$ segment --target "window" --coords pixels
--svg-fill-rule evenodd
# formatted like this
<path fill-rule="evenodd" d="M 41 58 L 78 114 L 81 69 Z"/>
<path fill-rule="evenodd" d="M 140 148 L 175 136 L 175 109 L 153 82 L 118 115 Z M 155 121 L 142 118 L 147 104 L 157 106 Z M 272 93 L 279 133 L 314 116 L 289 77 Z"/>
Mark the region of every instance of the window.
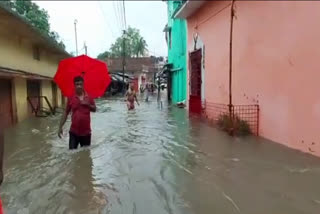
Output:
<path fill-rule="evenodd" d="M 33 58 L 36 60 L 40 61 L 40 48 L 36 46 L 33 46 Z"/>

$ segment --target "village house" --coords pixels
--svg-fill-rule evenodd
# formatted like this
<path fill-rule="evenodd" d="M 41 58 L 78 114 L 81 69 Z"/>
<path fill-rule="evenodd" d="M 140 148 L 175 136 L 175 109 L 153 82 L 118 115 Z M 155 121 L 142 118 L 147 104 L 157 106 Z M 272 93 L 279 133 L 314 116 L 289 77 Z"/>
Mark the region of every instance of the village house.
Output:
<path fill-rule="evenodd" d="M 147 57 L 131 58 L 127 57 L 126 59 L 125 57 L 125 65 L 124 69 L 125 71 L 125 75 L 127 75 L 132 76 L 132 80 L 130 80 L 134 85 L 136 91 L 139 91 L 139 89 L 142 85 L 144 87 L 147 82 L 154 83 L 155 74 L 159 71 L 161 63 L 158 58 L 154 57 Z M 119 74 L 122 74 L 123 68 L 123 58 L 107 58 L 103 60 L 108 64 L 108 69 L 113 77 L 115 73 Z"/>
<path fill-rule="evenodd" d="M 188 82 L 190 86 L 188 92 L 189 108 L 198 109 L 191 104 L 202 105 L 203 111 L 209 118 L 214 116 L 214 112 L 220 111 L 223 105 L 227 110 L 229 104 L 238 105 L 259 106 L 260 111 L 258 115 L 259 122 L 258 129 L 260 136 L 298 150 L 320 156 L 320 141 L 319 137 L 320 123 L 320 102 L 319 95 L 320 87 L 318 81 L 320 52 L 317 46 L 320 36 L 320 30 L 317 26 L 320 18 L 320 2 L 314 1 L 189 1 L 184 2 L 175 14 L 175 18 L 186 19 L 188 28 L 187 45 L 189 55 Z"/>
<path fill-rule="evenodd" d="M 67 52 L 62 49 L 53 41 L 48 37 L 43 35 L 25 20 L 14 12 L 0 4 L 0 119 L 0 129 L 4 129 L 33 115 L 31 103 L 35 109 L 39 109 L 40 106 L 48 109 L 50 105 L 53 108 L 61 106 L 64 101 L 60 91 L 52 80 L 60 60 L 70 56 Z M 49 104 L 46 102 L 46 98 Z"/>

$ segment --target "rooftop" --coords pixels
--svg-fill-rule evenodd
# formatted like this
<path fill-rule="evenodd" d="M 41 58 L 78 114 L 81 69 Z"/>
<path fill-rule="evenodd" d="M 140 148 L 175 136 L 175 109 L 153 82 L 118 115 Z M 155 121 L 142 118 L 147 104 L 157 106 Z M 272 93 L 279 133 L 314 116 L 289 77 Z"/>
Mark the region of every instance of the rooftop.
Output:
<path fill-rule="evenodd" d="M 127 57 L 125 60 L 125 71 L 128 72 L 157 72 L 158 70 L 157 63 L 158 65 L 157 59 L 155 58 L 149 57 L 129 58 Z M 123 58 L 119 57 L 121 58 L 106 58 L 104 61 L 106 62 L 108 66 L 109 72 L 118 72 L 123 70 Z"/>
<path fill-rule="evenodd" d="M 8 35 L 16 35 L 22 38 L 26 38 L 32 42 L 34 46 L 35 45 L 46 50 L 52 54 L 57 56 L 59 58 L 64 59 L 62 58 L 73 57 L 69 53 L 59 46 L 56 41 L 49 37 L 49 36 L 42 33 L 31 24 L 23 17 L 18 14 L 7 6 L 2 2 L 0 0 L 0 24 L 5 30 Z"/>

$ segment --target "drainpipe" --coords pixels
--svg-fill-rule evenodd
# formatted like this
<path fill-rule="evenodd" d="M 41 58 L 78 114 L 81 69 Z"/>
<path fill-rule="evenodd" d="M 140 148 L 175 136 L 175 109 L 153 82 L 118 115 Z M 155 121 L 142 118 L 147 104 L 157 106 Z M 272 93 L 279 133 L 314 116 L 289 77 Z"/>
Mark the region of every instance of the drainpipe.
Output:
<path fill-rule="evenodd" d="M 233 37 L 233 30 L 234 12 L 234 1 L 236 0 L 231 0 L 230 20 L 230 39 L 229 58 L 229 118 L 231 119 L 232 127 L 231 126 L 229 131 L 228 129 L 229 134 L 232 136 L 234 135 L 234 114 L 233 110 L 232 93 L 232 51 L 233 45 L 232 47 Z"/>
<path fill-rule="evenodd" d="M 230 118 L 232 118 L 232 108 L 233 104 L 232 99 L 232 51 L 233 31 L 234 12 L 234 1 L 236 0 L 231 0 L 231 9 L 230 16 L 231 20 L 230 25 L 230 39 L 229 56 L 229 110 Z"/>

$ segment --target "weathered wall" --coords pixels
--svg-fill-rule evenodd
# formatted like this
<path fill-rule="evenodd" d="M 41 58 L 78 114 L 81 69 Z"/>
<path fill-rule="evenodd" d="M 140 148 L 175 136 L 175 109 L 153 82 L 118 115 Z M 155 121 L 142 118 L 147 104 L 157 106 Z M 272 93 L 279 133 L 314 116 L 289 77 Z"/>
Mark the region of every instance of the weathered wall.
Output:
<path fill-rule="evenodd" d="M 229 10 L 225 9 L 231 3 L 227 1 L 216 1 L 212 2 L 208 2 L 198 11 L 193 16 L 188 19 L 188 51 L 194 51 L 194 34 L 197 32 L 205 47 L 205 61 L 204 59 L 205 67 L 205 84 L 204 88 L 206 92 L 205 97 L 206 101 L 218 103 L 228 103 L 228 78 L 229 46 L 229 37 L 230 27 Z M 189 82 L 189 71 L 188 73 L 188 84 Z"/>
<path fill-rule="evenodd" d="M 53 101 L 52 86 L 52 85 L 51 81 L 46 80 L 42 80 L 41 83 L 41 96 L 46 96 L 48 100 L 49 101 L 51 106 L 54 106 L 52 105 Z M 49 108 L 49 107 L 47 103 L 43 98 L 42 101 L 42 107 L 50 109 Z"/>
<path fill-rule="evenodd" d="M 27 118 L 29 116 L 28 113 L 27 91 L 27 84 L 26 79 L 22 78 L 14 78 L 13 81 L 13 85 L 15 94 L 13 97 L 16 99 L 12 101 L 15 102 L 17 118 L 18 122 L 20 122 Z"/>
<path fill-rule="evenodd" d="M 317 83 L 320 66 L 318 62 L 320 57 L 320 50 L 316 48 L 320 37 L 320 29 L 317 24 L 320 19 L 320 2 L 312 1 L 235 1 L 236 17 L 234 24 L 233 49 L 233 83 L 232 87 L 234 104 L 260 104 L 260 135 L 267 138 L 293 148 L 320 156 L 320 142 L 318 133 L 320 129 L 320 102 L 318 93 L 320 87 Z M 228 73 L 230 18 L 230 2 L 209 2 L 193 16 L 188 20 L 189 40 L 189 49 L 191 45 L 193 32 L 198 31 L 206 47 L 206 58 L 205 62 L 206 70 L 206 100 L 219 103 L 228 103 Z"/>
<path fill-rule="evenodd" d="M 9 34 L 6 29 L 5 30 L 1 24 L 0 29 L 0 67 L 8 68 L 13 69 L 20 70 L 31 73 L 51 77 L 53 77 L 56 71 L 59 61 L 57 56 L 50 54 L 46 51 L 40 48 L 40 60 L 34 59 L 33 54 L 33 50 L 32 43 L 28 40 L 23 37 L 13 34 Z M 26 79 L 17 77 L 13 79 L 13 91 L 12 98 L 14 115 L 15 119 L 18 122 L 22 121 L 28 117 L 29 117 L 28 111 L 27 90 Z M 52 105 L 52 96 L 51 81 L 43 81 L 41 92 L 44 96 L 47 96 Z M 58 105 L 61 106 L 61 93 L 58 89 Z M 47 107 L 46 103 L 43 101 L 44 107 Z"/>
<path fill-rule="evenodd" d="M 63 107 L 62 104 L 62 94 L 60 89 L 58 87 L 57 94 L 57 103 L 58 107 Z"/>
<path fill-rule="evenodd" d="M 234 51 L 234 92 L 235 102 L 242 103 L 259 103 L 261 110 L 261 135 L 275 141 L 306 152 L 310 152 L 320 156 L 320 141 L 319 137 L 320 123 L 320 104 L 319 95 L 320 87 L 318 83 L 320 64 L 319 66 L 320 50 L 316 48 L 320 41 L 319 15 L 320 2 L 314 1 L 276 1 L 272 2 L 263 1 L 259 2 L 237 2 L 237 10 L 238 18 L 235 22 Z"/>
<path fill-rule="evenodd" d="M 17 37 L 13 35 L 9 37 L 0 33 L 0 66 L 8 68 L 21 70 L 32 73 L 53 77 L 56 71 L 59 62 L 57 58 L 42 50 L 40 56 L 40 61 L 33 59 L 33 51 L 31 43 L 28 41 Z"/>

